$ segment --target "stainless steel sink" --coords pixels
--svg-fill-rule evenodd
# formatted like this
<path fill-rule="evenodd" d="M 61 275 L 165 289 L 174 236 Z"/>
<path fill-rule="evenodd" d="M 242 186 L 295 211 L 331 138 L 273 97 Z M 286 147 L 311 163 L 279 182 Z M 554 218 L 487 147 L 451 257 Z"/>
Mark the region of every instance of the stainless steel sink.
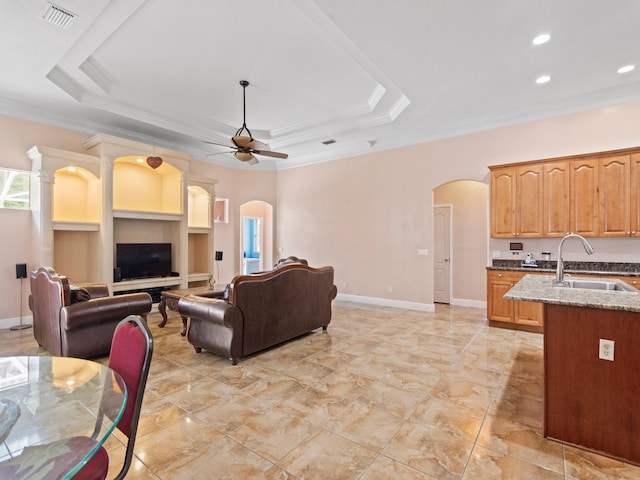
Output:
<path fill-rule="evenodd" d="M 638 293 L 640 290 L 620 280 L 614 279 L 573 279 L 565 277 L 563 287 L 568 288 L 613 291 L 617 291 Z"/>

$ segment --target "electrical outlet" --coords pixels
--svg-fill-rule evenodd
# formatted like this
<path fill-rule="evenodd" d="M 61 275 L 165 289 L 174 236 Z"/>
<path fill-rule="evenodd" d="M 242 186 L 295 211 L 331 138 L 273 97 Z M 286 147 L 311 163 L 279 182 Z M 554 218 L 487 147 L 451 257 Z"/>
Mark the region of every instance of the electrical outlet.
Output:
<path fill-rule="evenodd" d="M 393 291 L 393 289 L 391 285 L 389 285 L 387 291 L 389 292 L 387 293 L 392 293 Z"/>
<path fill-rule="evenodd" d="M 420 256 L 428 256 L 429 251 L 427 250 L 429 249 L 418 249 L 417 251 L 417 255 Z"/>
<path fill-rule="evenodd" d="M 599 358 L 610 361 L 614 361 L 614 346 L 615 342 L 611 340 L 601 339 L 599 341 Z"/>
<path fill-rule="evenodd" d="M 347 288 L 348 284 L 345 280 L 342 285 L 344 287 L 342 288 Z"/>

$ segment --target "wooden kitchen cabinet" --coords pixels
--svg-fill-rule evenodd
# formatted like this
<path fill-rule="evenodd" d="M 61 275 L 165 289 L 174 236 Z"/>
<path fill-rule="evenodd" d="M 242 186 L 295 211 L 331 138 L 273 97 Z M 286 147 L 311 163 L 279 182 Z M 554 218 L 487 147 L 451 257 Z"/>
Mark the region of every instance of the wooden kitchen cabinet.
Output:
<path fill-rule="evenodd" d="M 631 160 L 630 174 L 630 197 L 631 201 L 630 208 L 630 236 L 640 236 L 640 153 L 631 154 L 630 162 Z"/>
<path fill-rule="evenodd" d="M 537 274 L 537 272 L 528 272 L 497 270 L 489 270 L 487 273 L 487 316 L 488 320 L 493 321 L 533 327 L 542 327 L 543 323 L 543 307 L 542 303 L 508 300 L 502 297 L 519 281 L 527 274 Z"/>
<path fill-rule="evenodd" d="M 576 233 L 586 237 L 605 237 L 640 236 L 640 148 L 619 150 L 515 164 L 491 166 L 491 238 L 535 238 L 562 237 L 570 233 Z"/>
<path fill-rule="evenodd" d="M 599 229 L 598 222 L 598 158 L 584 158 L 569 162 L 570 168 L 570 232 L 579 234 L 588 237 L 596 237 Z"/>
<path fill-rule="evenodd" d="M 630 212 L 631 204 L 631 155 L 626 155 L 599 158 L 598 170 L 599 197 L 598 212 L 598 236 L 604 237 L 615 236 L 627 236 L 631 234 L 631 216 Z"/>
<path fill-rule="evenodd" d="M 504 299 L 503 296 L 511 289 L 514 284 L 514 277 L 513 272 L 505 271 L 489 270 L 487 273 L 487 318 L 490 320 L 505 322 L 513 322 L 514 317 L 513 312 L 513 301 Z"/>
<path fill-rule="evenodd" d="M 543 220 L 541 215 L 543 196 L 543 165 L 536 164 L 513 167 L 505 167 L 492 170 L 491 177 L 491 234 L 493 238 L 541 237 Z"/>
<path fill-rule="evenodd" d="M 571 210 L 570 201 L 570 176 L 569 161 L 546 163 L 543 168 L 543 237 L 563 237 L 571 232 L 570 221 L 570 214 Z"/>

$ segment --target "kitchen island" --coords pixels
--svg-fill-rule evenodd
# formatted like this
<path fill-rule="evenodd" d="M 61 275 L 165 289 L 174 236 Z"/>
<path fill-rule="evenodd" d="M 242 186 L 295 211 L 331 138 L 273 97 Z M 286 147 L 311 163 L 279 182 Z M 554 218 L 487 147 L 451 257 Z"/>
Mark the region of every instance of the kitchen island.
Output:
<path fill-rule="evenodd" d="M 544 436 L 618 458 L 640 465 L 640 296 L 638 292 L 592 290 L 552 286 L 553 276 L 541 275 L 527 275 L 504 295 L 505 299 L 544 303 Z M 603 343 L 609 347 L 601 346 L 601 340 L 610 341 Z"/>

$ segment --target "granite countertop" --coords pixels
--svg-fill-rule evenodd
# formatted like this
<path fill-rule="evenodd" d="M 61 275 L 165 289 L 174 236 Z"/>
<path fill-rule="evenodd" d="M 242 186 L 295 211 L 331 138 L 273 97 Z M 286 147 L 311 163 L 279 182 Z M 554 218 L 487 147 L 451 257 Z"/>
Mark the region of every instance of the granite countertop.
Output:
<path fill-rule="evenodd" d="M 504 299 L 538 302 L 562 305 L 611 310 L 618 310 L 636 312 L 640 312 L 640 292 L 610 291 L 556 287 L 551 285 L 556 276 L 538 275 L 526 275 L 504 295 Z"/>
<path fill-rule="evenodd" d="M 631 277 L 640 277 L 640 264 L 636 263 L 608 262 L 590 262 L 564 261 L 564 272 L 568 274 L 611 275 L 622 277 L 626 276 Z M 492 266 L 487 267 L 487 270 L 497 270 L 516 271 L 555 272 L 557 267 L 557 261 L 549 261 L 537 260 L 537 267 L 523 267 L 520 260 L 505 260 L 493 259 Z"/>

